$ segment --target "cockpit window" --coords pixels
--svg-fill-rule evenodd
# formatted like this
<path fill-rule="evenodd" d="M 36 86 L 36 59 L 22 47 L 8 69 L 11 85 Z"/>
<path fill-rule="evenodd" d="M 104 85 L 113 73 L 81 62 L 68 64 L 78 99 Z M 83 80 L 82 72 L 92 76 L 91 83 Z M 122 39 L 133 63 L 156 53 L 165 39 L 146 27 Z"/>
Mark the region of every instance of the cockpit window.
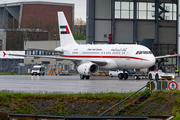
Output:
<path fill-rule="evenodd" d="M 143 54 L 148 54 L 150 52 L 146 51 L 143 51 Z"/>
<path fill-rule="evenodd" d="M 149 54 L 152 54 L 151 50 L 150 52 L 149 50 Z"/>
<path fill-rule="evenodd" d="M 136 54 L 152 54 L 152 52 L 150 51 L 137 51 Z"/>

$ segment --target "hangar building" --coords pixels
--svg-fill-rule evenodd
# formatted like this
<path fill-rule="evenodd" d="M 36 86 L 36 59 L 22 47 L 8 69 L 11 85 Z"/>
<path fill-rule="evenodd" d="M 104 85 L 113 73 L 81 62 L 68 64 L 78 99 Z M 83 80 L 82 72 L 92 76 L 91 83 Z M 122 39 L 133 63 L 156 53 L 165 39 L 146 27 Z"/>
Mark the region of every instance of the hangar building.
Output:
<path fill-rule="evenodd" d="M 65 14 L 71 28 L 72 28 L 73 24 L 74 16 L 74 4 L 47 2 L 38 1 L 36 2 L 20 2 L 14 3 L 0 4 L 0 28 L 3 30 L 0 30 L 0 50 L 24 50 L 24 41 L 44 40 L 53 39 L 55 40 L 54 34 L 58 34 L 58 28 L 57 23 L 58 25 L 57 15 L 57 11 L 63 11 Z M 12 38 L 17 38 L 18 36 L 18 41 L 12 40 L 14 39 Z M 36 34 L 31 34 L 35 32 L 37 32 L 36 36 L 33 36 Z M 10 46 L 13 44 L 15 46 Z M 14 42 L 15 41 L 15 43 L 11 43 Z"/>
<path fill-rule="evenodd" d="M 108 43 L 112 44 L 119 43 L 138 43 L 142 40 L 147 38 L 150 39 L 154 39 L 154 43 L 153 46 L 152 51 L 155 56 L 170 54 L 174 54 L 174 52 L 179 53 L 177 50 L 178 44 L 178 4 L 178 0 L 87 0 L 87 18 L 86 23 L 87 21 L 86 32 L 86 40 L 88 44 L 96 43 L 94 44 Z M 176 58 L 171 58 L 168 64 L 176 64 Z"/>

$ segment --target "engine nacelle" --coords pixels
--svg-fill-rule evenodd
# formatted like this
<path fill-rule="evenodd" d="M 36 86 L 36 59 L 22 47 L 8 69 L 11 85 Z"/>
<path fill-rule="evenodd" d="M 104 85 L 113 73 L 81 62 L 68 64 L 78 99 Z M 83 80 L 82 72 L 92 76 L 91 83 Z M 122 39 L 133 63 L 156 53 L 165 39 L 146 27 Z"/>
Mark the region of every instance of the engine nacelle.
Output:
<path fill-rule="evenodd" d="M 85 63 L 83 64 L 82 64 L 77 67 L 77 71 L 79 74 L 86 75 L 93 75 L 97 74 L 97 73 L 99 70 L 98 64 L 97 66 L 95 63 Z"/>

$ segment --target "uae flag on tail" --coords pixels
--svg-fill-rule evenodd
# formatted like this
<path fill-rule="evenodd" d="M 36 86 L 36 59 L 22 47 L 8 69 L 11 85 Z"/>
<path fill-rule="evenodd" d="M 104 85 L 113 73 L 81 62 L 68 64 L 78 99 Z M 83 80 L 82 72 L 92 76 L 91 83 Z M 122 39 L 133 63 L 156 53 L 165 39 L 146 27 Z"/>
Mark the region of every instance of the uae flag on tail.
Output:
<path fill-rule="evenodd" d="M 60 30 L 61 34 L 70 34 L 68 27 L 69 26 L 60 26 Z"/>

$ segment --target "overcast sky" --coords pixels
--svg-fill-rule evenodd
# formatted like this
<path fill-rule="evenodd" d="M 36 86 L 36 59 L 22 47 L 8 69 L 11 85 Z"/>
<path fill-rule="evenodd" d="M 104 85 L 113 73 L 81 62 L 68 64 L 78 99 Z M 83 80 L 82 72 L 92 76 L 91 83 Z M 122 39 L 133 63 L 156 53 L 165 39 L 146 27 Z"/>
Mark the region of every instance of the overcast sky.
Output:
<path fill-rule="evenodd" d="M 0 4 L 9 3 L 18 2 L 33 1 L 40 1 L 51 2 L 66 3 L 71 3 L 75 5 L 75 18 L 83 18 L 81 19 L 86 20 L 86 0 L 50 0 L 52 1 L 48 0 L 0 0 Z"/>

